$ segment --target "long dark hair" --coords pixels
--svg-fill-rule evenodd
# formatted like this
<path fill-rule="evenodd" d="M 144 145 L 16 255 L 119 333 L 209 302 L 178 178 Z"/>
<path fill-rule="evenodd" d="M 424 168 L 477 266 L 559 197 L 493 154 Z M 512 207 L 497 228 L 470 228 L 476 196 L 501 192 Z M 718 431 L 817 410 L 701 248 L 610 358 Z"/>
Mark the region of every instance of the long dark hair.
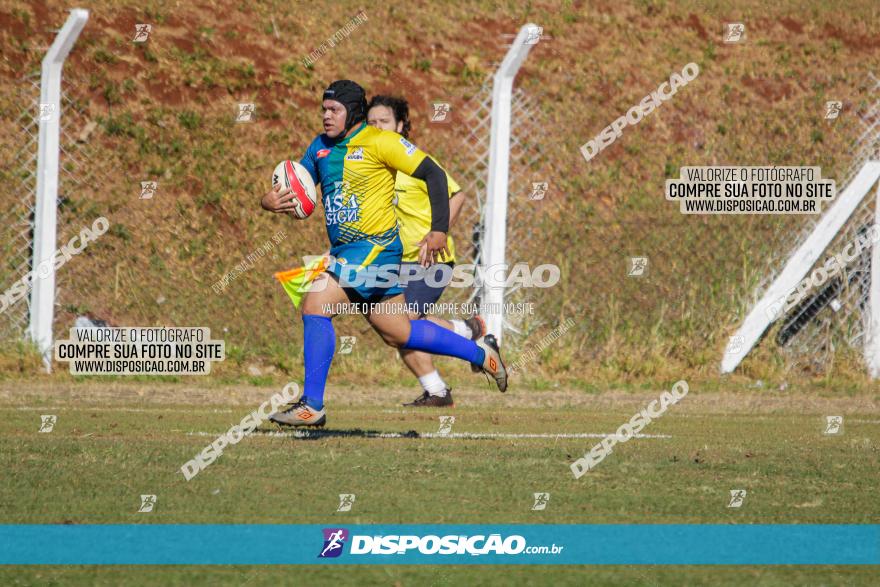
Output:
<path fill-rule="evenodd" d="M 391 96 L 381 95 L 375 95 L 371 100 L 368 106 L 367 112 L 375 106 L 384 106 L 390 108 L 394 114 L 395 122 L 403 122 L 401 134 L 403 137 L 408 138 L 411 127 L 411 123 L 409 117 L 409 108 L 408 103 L 405 99 Z"/>

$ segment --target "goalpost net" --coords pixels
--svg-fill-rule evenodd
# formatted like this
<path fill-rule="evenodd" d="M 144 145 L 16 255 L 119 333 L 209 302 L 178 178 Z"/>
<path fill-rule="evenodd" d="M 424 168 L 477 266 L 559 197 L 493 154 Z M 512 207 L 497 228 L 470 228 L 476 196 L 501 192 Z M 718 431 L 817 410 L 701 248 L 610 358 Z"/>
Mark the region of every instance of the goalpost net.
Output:
<path fill-rule="evenodd" d="M 2 122 L 4 131 L 0 147 L 10 165 L 3 171 L 0 194 L 4 212 L 0 239 L 5 261 L 0 272 L 0 294 L 4 295 L 0 314 L 0 341 L 32 341 L 40 352 L 47 370 L 51 368 L 53 341 L 74 324 L 68 315 L 76 313 L 75 301 L 88 298 L 95 280 L 73 279 L 68 268 L 61 268 L 67 259 L 62 246 L 102 214 L 95 202 L 97 193 L 106 190 L 106 166 L 92 155 L 92 144 L 97 126 L 87 83 L 69 71 L 62 75 L 65 63 L 89 18 L 88 10 L 74 9 L 52 40 L 41 63 L 41 71 L 28 72 L 2 96 Z M 89 254 L 78 258 L 81 263 Z"/>
<path fill-rule="evenodd" d="M 479 266 L 473 289 L 459 290 L 450 287 L 448 298 L 481 309 L 489 331 L 501 340 L 502 336 L 510 336 L 515 346 L 536 330 L 551 323 L 547 312 L 530 313 L 532 306 L 548 307 L 546 291 L 514 285 L 506 288 L 500 281 L 513 281 L 514 266 L 525 264 L 531 270 L 556 258 L 547 256 L 547 229 L 563 217 L 559 202 L 559 186 L 555 184 L 540 90 L 513 85 L 516 75 L 529 53 L 541 40 L 541 28 L 533 24 L 523 25 L 509 46 L 505 57 L 463 107 L 461 125 L 466 131 L 451 151 L 458 181 L 465 193 L 474 195 L 466 204 L 454 233 L 459 261 Z M 495 276 L 505 275 L 506 279 L 480 279 L 504 264 L 507 271 L 494 271 Z"/>

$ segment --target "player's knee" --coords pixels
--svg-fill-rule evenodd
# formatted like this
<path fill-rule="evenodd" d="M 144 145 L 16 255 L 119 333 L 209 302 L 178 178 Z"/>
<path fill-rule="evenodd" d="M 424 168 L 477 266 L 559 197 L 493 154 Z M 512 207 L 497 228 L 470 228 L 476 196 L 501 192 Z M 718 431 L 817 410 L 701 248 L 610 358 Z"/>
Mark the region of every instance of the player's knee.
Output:
<path fill-rule="evenodd" d="M 397 334 L 382 334 L 382 337 L 386 344 L 392 347 L 400 349 L 405 345 L 407 341 L 406 337 L 403 337 Z"/>
<path fill-rule="evenodd" d="M 310 315 L 331 316 L 331 313 L 327 311 L 328 304 L 322 304 L 319 298 L 315 297 L 309 297 L 308 293 L 302 303 L 302 315 Z"/>
<path fill-rule="evenodd" d="M 377 328 L 376 331 L 382 339 L 387 345 L 398 349 L 404 346 L 407 341 L 407 337 L 403 336 L 402 333 L 390 331 L 382 331 Z"/>

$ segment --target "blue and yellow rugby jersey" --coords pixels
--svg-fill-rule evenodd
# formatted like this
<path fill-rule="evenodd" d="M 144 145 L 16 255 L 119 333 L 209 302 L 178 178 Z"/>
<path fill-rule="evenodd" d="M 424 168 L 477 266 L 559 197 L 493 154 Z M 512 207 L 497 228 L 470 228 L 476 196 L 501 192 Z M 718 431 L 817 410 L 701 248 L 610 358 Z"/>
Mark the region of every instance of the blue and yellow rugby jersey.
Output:
<path fill-rule="evenodd" d="M 393 203 L 396 171 L 411 175 L 427 155 L 397 133 L 378 129 L 364 123 L 342 140 L 336 141 L 322 134 L 311 143 L 300 163 L 309 171 L 316 183 L 321 185 L 326 227 L 330 241 L 333 246 L 364 240 L 382 246 L 390 244 L 398 235 L 398 226 Z"/>
<path fill-rule="evenodd" d="M 396 178 L 395 188 L 396 198 L 396 209 L 400 227 L 400 235 L 404 248 L 402 262 L 417 262 L 420 248 L 418 244 L 431 230 L 432 213 L 430 201 L 428 197 L 426 182 L 415 178 L 400 171 Z M 447 237 L 447 247 L 450 253 L 442 262 L 455 263 L 455 251 L 453 239 L 450 233 Z M 450 175 L 446 172 L 449 197 L 451 198 L 462 189 Z"/>

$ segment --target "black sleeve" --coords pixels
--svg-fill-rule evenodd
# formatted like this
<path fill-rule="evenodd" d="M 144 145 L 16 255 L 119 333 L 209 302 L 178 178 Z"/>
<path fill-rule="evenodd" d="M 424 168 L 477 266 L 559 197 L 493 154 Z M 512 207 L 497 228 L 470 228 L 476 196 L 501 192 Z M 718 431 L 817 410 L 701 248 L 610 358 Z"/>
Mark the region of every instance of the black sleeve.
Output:
<path fill-rule="evenodd" d="M 427 190 L 432 214 L 431 231 L 448 232 L 450 216 L 448 185 L 446 174 L 438 164 L 429 157 L 425 157 L 414 172 L 411 177 L 425 181 L 427 185 Z"/>

